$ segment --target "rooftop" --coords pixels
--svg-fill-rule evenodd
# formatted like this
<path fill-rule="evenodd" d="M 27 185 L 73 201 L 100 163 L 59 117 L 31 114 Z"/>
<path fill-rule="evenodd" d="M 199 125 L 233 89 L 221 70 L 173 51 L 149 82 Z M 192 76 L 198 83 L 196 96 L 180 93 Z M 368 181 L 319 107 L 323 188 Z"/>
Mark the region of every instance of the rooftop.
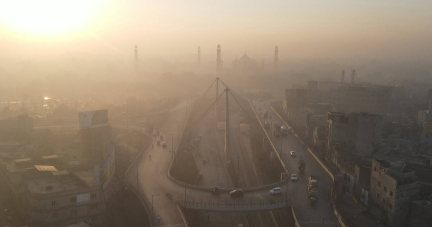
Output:
<path fill-rule="evenodd" d="M 58 177 L 54 176 L 51 172 L 50 174 L 44 174 L 44 177 L 39 177 L 35 178 L 30 176 L 29 179 L 23 179 L 24 182 L 27 186 L 31 193 L 40 194 L 48 194 L 68 191 L 83 188 L 83 186 L 81 182 L 77 180 L 69 174 Z"/>

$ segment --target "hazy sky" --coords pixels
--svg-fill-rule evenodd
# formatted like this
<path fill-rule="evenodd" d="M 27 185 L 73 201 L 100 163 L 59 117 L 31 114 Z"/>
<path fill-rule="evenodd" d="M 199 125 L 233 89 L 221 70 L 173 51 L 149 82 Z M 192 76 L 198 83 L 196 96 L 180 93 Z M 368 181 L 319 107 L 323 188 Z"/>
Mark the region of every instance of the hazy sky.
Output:
<path fill-rule="evenodd" d="M 108 57 L 133 58 L 133 45 L 139 45 L 140 59 L 158 56 L 168 58 L 174 56 L 189 56 L 193 61 L 198 45 L 202 48 L 203 61 L 214 61 L 217 43 L 222 45 L 223 61 L 230 63 L 233 58 L 243 55 L 244 51 L 258 59 L 271 59 L 275 45 L 279 45 L 280 59 L 299 58 L 350 58 L 354 57 L 371 58 L 400 58 L 423 59 L 432 57 L 432 0 L 356 0 L 311 0 L 307 1 L 273 0 L 258 1 L 248 0 L 221 0 L 217 1 L 197 0 L 100 0 L 96 1 L 86 0 L 37 0 L 0 0 L 0 54 L 1 58 L 24 59 L 35 59 L 68 54 L 72 52 L 93 55 L 103 55 Z"/>

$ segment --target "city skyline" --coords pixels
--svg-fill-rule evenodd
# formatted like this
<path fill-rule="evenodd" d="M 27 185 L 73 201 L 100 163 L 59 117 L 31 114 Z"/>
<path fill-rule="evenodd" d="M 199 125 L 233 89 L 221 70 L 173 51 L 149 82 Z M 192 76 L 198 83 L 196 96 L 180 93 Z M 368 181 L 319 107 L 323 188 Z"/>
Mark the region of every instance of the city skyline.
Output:
<path fill-rule="evenodd" d="M 132 1 L 128 2 L 112 1 L 78 1 L 70 9 L 74 16 L 62 5 L 50 5 L 45 9 L 40 8 L 53 1 L 45 0 L 34 6 L 47 16 L 37 19 L 38 13 L 23 9 L 19 6 L 28 4 L 28 0 L 20 0 L 15 3 L 1 3 L 0 25 L 2 29 L 3 41 L 0 45 L 9 58 L 28 59 L 35 59 L 74 53 L 110 56 L 128 56 L 128 48 L 135 44 L 142 48 L 141 55 L 143 59 L 156 55 L 164 58 L 194 53 L 197 45 L 201 46 L 203 60 L 216 44 L 221 44 L 225 50 L 224 54 L 229 60 L 245 50 L 252 55 L 271 60 L 273 54 L 269 47 L 277 44 L 281 49 L 288 50 L 280 59 L 293 58 L 379 58 L 423 59 L 431 56 L 432 46 L 429 41 L 432 37 L 432 17 L 429 11 L 432 3 L 418 0 L 415 4 L 402 1 L 387 1 L 379 3 L 371 1 L 357 2 L 334 1 L 327 4 L 321 1 L 299 2 L 272 1 L 264 3 L 240 1 L 232 2 L 222 1 L 210 3 L 193 1 L 185 5 L 177 1 L 171 1 L 164 3 Z M 65 28 L 59 30 L 59 24 L 62 20 Z M 35 32 L 39 27 L 43 32 Z"/>

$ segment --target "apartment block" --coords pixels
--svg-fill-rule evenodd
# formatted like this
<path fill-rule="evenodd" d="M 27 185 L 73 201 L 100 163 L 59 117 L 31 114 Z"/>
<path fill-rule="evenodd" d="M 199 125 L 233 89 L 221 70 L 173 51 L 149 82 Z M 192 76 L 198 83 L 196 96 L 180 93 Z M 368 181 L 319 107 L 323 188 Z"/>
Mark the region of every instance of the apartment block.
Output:
<path fill-rule="evenodd" d="M 102 226 L 103 212 L 105 208 L 104 197 L 100 185 L 95 184 L 95 175 L 93 170 L 84 170 L 71 172 L 67 170 L 57 171 L 53 166 L 36 166 L 37 170 L 29 172 L 23 175 L 23 183 L 25 190 L 24 194 L 27 220 L 31 226 L 58 227 L 75 224 L 82 222 L 89 223 L 93 226 Z"/>
<path fill-rule="evenodd" d="M 409 226 L 409 212 L 411 201 L 417 200 L 419 197 L 419 191 L 420 187 L 419 180 L 414 171 L 407 169 L 405 163 L 392 163 L 382 160 L 373 160 L 372 161 L 370 192 L 370 197 L 372 201 L 371 211 L 379 218 L 385 222 L 390 226 L 396 227 Z"/>

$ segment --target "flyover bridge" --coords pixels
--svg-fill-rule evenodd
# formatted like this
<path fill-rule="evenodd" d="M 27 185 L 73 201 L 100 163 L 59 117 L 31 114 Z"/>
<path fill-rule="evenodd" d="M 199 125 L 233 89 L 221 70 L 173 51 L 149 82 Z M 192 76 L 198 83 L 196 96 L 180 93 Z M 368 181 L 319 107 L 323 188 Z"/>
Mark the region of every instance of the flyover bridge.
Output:
<path fill-rule="evenodd" d="M 191 201 L 179 201 L 177 202 L 180 207 L 189 209 L 209 211 L 220 212 L 241 212 L 252 211 L 273 210 L 285 208 L 291 208 L 291 202 L 284 200 L 279 200 L 269 203 L 270 202 L 250 203 L 244 203 L 244 201 L 240 201 L 240 203 L 236 203 L 231 201 L 230 202 L 226 201 L 226 203 L 218 203 Z"/>
<path fill-rule="evenodd" d="M 176 226 L 185 224 L 185 219 L 180 208 L 209 211 L 228 212 L 237 212 L 271 210 L 292 207 L 291 199 L 296 205 L 296 210 L 303 214 L 300 221 L 311 222 L 311 213 L 319 218 L 329 217 L 331 213 L 330 208 L 325 202 L 325 198 L 320 198 L 317 207 L 313 208 L 304 198 L 307 194 L 306 177 L 300 178 L 298 182 L 288 184 L 287 180 L 279 182 L 277 186 L 282 187 L 283 193 L 278 195 L 270 195 L 269 190 L 277 185 L 273 184 L 261 186 L 253 190 L 243 189 L 244 197 L 233 197 L 228 194 L 229 189 L 218 195 L 211 194 L 210 187 L 205 187 L 186 184 L 175 179 L 170 174 L 170 168 L 177 154 L 178 144 L 174 154 L 170 151 L 159 146 L 146 146 L 133 162 L 126 175 L 128 185 L 137 189 L 138 193 L 144 200 L 152 220 L 159 215 L 161 219 L 161 225 L 168 226 Z M 182 123 L 186 117 L 180 115 L 185 114 L 189 116 L 191 112 L 182 109 L 190 110 L 192 102 L 187 105 L 169 112 L 166 119 L 158 130 L 165 135 L 171 135 L 171 140 L 180 142 L 188 120 Z M 296 173 L 296 161 L 282 155 L 282 147 L 277 150 L 273 143 L 279 144 L 282 138 L 273 138 L 269 132 L 266 136 L 282 162 L 290 165 L 283 164 L 285 172 Z M 283 149 L 298 150 L 304 146 L 290 134 L 283 142 Z M 311 170 L 322 171 L 322 167 L 312 158 L 307 153 L 303 153 L 303 157 L 309 160 L 305 175 Z M 177 139 L 178 123 L 184 126 L 180 129 L 181 133 Z M 235 97 L 229 89 L 225 89 L 227 97 L 229 93 Z M 216 93 L 216 102 L 223 95 Z M 264 120 L 255 113 L 255 117 L 260 121 Z M 262 108 L 270 108 L 267 106 L 262 104 Z M 155 143 L 154 139 L 149 143 Z M 301 226 L 313 226 L 305 224 Z M 173 196 L 164 196 L 164 194 L 171 195 Z"/>

